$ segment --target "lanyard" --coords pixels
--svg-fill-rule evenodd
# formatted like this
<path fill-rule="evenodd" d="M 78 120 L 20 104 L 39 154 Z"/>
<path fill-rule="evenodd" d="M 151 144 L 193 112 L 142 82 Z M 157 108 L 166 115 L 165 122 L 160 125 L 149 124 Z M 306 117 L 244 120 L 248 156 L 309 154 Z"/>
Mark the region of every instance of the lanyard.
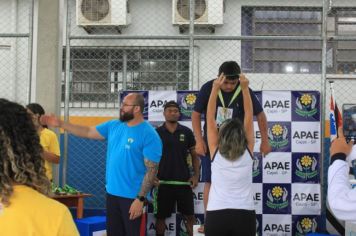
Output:
<path fill-rule="evenodd" d="M 233 96 L 230 101 L 229 105 L 226 107 L 229 107 L 239 94 L 241 91 L 241 86 L 238 86 L 238 87 L 235 92 Z M 224 109 L 225 107 L 226 109 L 224 101 L 221 91 L 222 90 L 219 90 L 219 94 L 218 95 Z"/>

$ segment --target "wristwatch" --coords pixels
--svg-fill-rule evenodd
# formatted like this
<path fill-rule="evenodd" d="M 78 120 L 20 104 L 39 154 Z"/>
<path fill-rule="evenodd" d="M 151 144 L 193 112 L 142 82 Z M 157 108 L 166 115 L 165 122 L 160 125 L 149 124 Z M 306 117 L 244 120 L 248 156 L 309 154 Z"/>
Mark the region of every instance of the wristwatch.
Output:
<path fill-rule="evenodd" d="M 141 202 L 144 202 L 146 200 L 145 196 L 139 196 L 139 194 L 136 198 Z"/>

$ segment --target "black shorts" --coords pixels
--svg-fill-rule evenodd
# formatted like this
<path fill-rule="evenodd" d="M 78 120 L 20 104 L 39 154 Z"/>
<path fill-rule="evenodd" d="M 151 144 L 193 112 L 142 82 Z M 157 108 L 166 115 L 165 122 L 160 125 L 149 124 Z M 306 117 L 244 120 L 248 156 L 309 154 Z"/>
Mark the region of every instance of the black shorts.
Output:
<path fill-rule="evenodd" d="M 205 155 L 207 156 L 201 157 L 201 163 L 202 173 L 201 180 L 202 182 L 206 182 L 211 183 L 211 159 L 209 154 Z"/>
<path fill-rule="evenodd" d="M 194 201 L 192 189 L 189 185 L 174 185 L 162 184 L 158 186 L 157 200 L 156 198 L 157 203 L 157 207 L 156 218 L 161 219 L 167 218 L 171 216 L 175 209 L 175 203 L 177 203 L 177 211 L 184 215 L 194 215 Z"/>
<path fill-rule="evenodd" d="M 142 216 L 133 220 L 129 220 L 129 210 L 132 203 L 135 199 L 131 199 L 112 195 L 108 193 L 107 194 L 106 204 L 107 216 L 106 224 L 107 228 L 107 235 L 109 236 L 124 235 L 137 236 L 141 235 L 140 229 Z"/>
<path fill-rule="evenodd" d="M 256 215 L 254 210 L 230 209 L 222 209 L 224 210 L 207 211 L 206 216 L 205 225 L 205 236 L 213 236 L 217 235 L 222 236 L 236 235 L 251 236 L 256 236 Z"/>

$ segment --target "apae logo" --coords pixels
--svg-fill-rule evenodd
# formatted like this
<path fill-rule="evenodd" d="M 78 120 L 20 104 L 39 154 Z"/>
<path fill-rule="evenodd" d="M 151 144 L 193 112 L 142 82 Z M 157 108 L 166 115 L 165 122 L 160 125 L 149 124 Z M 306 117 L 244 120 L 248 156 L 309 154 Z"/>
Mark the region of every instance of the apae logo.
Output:
<path fill-rule="evenodd" d="M 287 173 L 290 169 L 290 162 L 284 162 L 278 161 L 280 162 L 274 161 L 270 161 L 272 162 L 266 162 L 264 169 L 267 170 L 267 174 L 270 175 L 276 175 L 279 173 L 283 175 L 287 174 Z"/>
<path fill-rule="evenodd" d="M 150 108 L 163 108 L 164 106 L 167 102 L 167 100 L 152 100 L 150 106 Z"/>
<path fill-rule="evenodd" d="M 319 139 L 319 132 L 317 131 L 312 131 L 314 132 L 308 131 L 296 131 L 293 136 L 293 139 L 297 138 L 298 139 Z"/>
<path fill-rule="evenodd" d="M 162 113 L 164 109 L 164 105 L 170 100 L 157 99 L 153 99 L 150 103 L 149 106 L 150 112 L 157 113 Z"/>
<path fill-rule="evenodd" d="M 165 230 L 168 231 L 175 231 L 175 224 L 171 222 L 170 223 L 166 224 L 168 223 L 165 223 Z M 152 230 L 156 231 L 156 229 L 155 222 L 153 222 L 148 226 L 148 230 Z"/>
<path fill-rule="evenodd" d="M 195 94 L 191 93 L 189 93 L 182 97 L 180 103 L 181 101 L 181 113 L 186 116 L 191 117 L 192 112 L 197 98 Z"/>
<path fill-rule="evenodd" d="M 308 233 L 315 232 L 317 227 L 317 223 L 315 219 L 316 218 L 311 219 L 307 217 L 306 217 L 299 221 L 299 219 L 296 224 L 296 236 L 303 236 L 307 234 Z"/>
<path fill-rule="evenodd" d="M 288 162 L 279 162 L 274 161 L 270 162 L 267 162 L 264 168 L 266 169 L 275 170 L 289 170 L 290 168 L 290 163 Z"/>
<path fill-rule="evenodd" d="M 283 101 L 272 100 L 270 101 L 267 100 L 264 105 L 264 108 L 290 108 L 290 102 L 289 100 Z"/>
<path fill-rule="evenodd" d="M 276 233 L 287 233 L 291 232 L 291 226 L 288 224 L 266 224 L 263 230 L 265 232 Z M 272 234 L 275 235 L 280 235 L 278 234 Z M 283 235 L 285 234 L 281 234 Z"/>
<path fill-rule="evenodd" d="M 268 128 L 268 138 L 269 136 L 271 146 L 275 148 L 279 148 L 284 147 L 288 145 L 288 138 L 287 140 L 288 131 L 287 127 L 279 124 L 276 124 L 271 127 L 273 128 Z"/>
<path fill-rule="evenodd" d="M 320 196 L 319 193 L 305 193 L 301 192 L 303 193 L 295 193 L 293 197 L 293 201 L 297 207 L 315 207 L 319 204 L 320 200 Z"/>
<path fill-rule="evenodd" d="M 277 210 L 282 209 L 288 207 L 289 202 L 288 202 L 287 198 L 288 196 L 288 192 L 286 188 L 283 188 L 279 186 L 274 186 L 271 192 L 271 189 L 268 189 L 267 194 L 267 199 L 268 197 L 266 204 L 269 208 Z"/>
<path fill-rule="evenodd" d="M 310 117 L 316 114 L 318 111 L 316 107 L 317 99 L 315 96 L 316 95 L 311 95 L 307 93 L 296 99 L 296 110 L 295 110 L 297 114 L 303 117 Z"/>
<path fill-rule="evenodd" d="M 311 179 L 312 178 L 318 175 L 318 171 L 316 169 L 317 165 L 317 161 L 315 157 L 311 157 L 307 155 L 302 156 L 302 157 L 297 159 L 296 164 L 296 168 L 295 174 L 299 177 L 305 180 Z"/>

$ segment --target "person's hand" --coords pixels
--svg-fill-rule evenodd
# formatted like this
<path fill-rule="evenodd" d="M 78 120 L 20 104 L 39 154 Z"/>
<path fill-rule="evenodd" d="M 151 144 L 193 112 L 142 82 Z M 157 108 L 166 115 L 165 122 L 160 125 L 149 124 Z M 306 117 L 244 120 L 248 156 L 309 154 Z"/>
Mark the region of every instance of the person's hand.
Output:
<path fill-rule="evenodd" d="M 244 74 L 240 74 L 239 81 L 240 81 L 240 85 L 242 90 L 244 89 L 248 89 L 249 83 L 249 81 Z"/>
<path fill-rule="evenodd" d="M 196 143 L 195 150 L 197 154 L 197 155 L 204 156 L 206 155 L 207 151 L 207 147 L 205 142 L 203 141 L 205 140 L 197 140 Z"/>
<path fill-rule="evenodd" d="M 347 156 L 350 154 L 354 141 L 349 141 L 351 142 L 347 143 L 345 138 L 343 134 L 343 132 L 341 128 L 339 128 L 338 131 L 338 138 L 337 138 L 333 141 L 332 142 L 330 148 L 330 156 L 332 157 L 334 154 L 339 153 L 343 153 Z"/>
<path fill-rule="evenodd" d="M 132 220 L 139 218 L 143 213 L 143 209 L 144 203 L 139 200 L 140 199 L 135 199 L 132 203 L 129 210 L 129 219 Z"/>
<path fill-rule="evenodd" d="M 40 121 L 41 125 L 47 125 L 53 127 L 60 127 L 62 123 L 62 121 L 57 117 L 53 114 L 49 114 L 51 115 L 43 115 L 40 117 Z"/>
<path fill-rule="evenodd" d="M 190 184 L 191 183 L 190 187 L 191 185 L 191 188 L 195 188 L 198 184 L 199 178 L 199 174 L 194 174 L 189 180 Z"/>
<path fill-rule="evenodd" d="M 260 151 L 263 157 L 264 157 L 271 152 L 272 149 L 267 139 L 267 141 L 262 140 L 261 143 L 260 147 Z"/>
<path fill-rule="evenodd" d="M 213 88 L 211 89 L 215 90 L 219 90 L 224 82 L 226 78 L 224 74 L 225 73 L 221 73 L 218 78 L 214 80 L 213 84 Z"/>

